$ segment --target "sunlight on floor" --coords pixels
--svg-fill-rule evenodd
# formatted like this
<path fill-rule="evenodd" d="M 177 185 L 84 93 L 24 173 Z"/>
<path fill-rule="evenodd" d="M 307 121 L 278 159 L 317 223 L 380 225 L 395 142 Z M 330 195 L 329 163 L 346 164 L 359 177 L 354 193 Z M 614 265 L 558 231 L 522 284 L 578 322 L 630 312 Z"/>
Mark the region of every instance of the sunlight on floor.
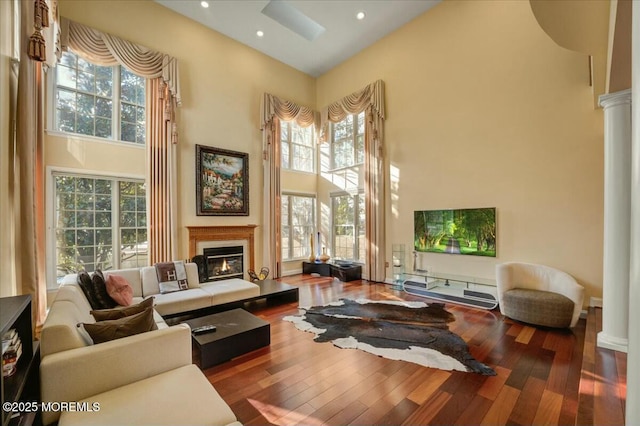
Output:
<path fill-rule="evenodd" d="M 270 423 L 285 426 L 293 424 L 318 425 L 324 424 L 323 422 L 312 417 L 309 417 L 305 414 L 279 407 L 249 398 L 248 400 L 265 418 Z"/>

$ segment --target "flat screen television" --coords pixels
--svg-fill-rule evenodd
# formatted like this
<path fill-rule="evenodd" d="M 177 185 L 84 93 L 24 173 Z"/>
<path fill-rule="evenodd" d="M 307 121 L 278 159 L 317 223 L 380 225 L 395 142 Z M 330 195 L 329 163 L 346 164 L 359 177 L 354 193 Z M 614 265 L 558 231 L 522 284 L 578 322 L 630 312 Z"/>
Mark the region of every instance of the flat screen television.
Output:
<path fill-rule="evenodd" d="M 496 208 L 471 208 L 469 209 L 435 210 L 414 211 L 414 249 L 419 252 L 427 252 L 457 254 L 496 257 Z"/>

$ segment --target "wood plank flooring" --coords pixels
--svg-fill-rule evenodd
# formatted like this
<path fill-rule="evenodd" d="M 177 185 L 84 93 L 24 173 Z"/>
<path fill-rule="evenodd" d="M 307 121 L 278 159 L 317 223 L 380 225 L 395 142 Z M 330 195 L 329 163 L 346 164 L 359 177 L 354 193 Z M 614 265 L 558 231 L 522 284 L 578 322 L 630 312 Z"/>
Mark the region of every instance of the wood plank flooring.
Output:
<path fill-rule="evenodd" d="M 298 303 L 271 306 L 255 303 L 248 309 L 271 324 L 271 345 L 204 371 L 210 381 L 244 424 L 310 425 L 437 424 L 455 425 L 550 424 L 623 424 L 626 365 L 626 357 L 615 352 L 595 348 L 595 336 L 602 324 L 593 311 L 571 331 L 534 328 L 502 317 L 498 311 L 484 311 L 447 303 L 447 308 L 456 318 L 449 328 L 468 342 L 472 356 L 496 369 L 497 376 L 492 377 L 427 368 L 406 362 L 389 360 L 357 350 L 338 349 L 330 343 L 315 343 L 312 334 L 299 331 L 290 323 L 281 320 L 284 316 L 298 313 Z M 300 306 L 320 305 L 343 298 L 366 298 L 376 300 L 427 300 L 396 290 L 388 285 L 356 281 L 345 283 L 329 278 L 298 275 L 281 280 L 299 286 Z"/>

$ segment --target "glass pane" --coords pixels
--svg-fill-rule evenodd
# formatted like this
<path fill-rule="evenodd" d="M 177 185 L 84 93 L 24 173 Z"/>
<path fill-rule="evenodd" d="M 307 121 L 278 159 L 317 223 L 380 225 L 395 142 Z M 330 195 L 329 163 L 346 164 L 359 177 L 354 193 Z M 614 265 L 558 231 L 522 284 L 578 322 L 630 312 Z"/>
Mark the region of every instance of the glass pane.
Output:
<path fill-rule="evenodd" d="M 94 231 L 92 230 L 78 230 L 77 233 L 77 245 L 82 246 L 94 245 Z"/>
<path fill-rule="evenodd" d="M 77 84 L 77 89 L 82 91 L 91 93 L 95 93 L 96 89 L 95 82 L 95 78 L 94 74 L 80 71 L 78 71 Z"/>
<path fill-rule="evenodd" d="M 79 228 L 90 227 L 94 227 L 94 213 L 92 212 L 77 212 L 77 227 Z"/>
<path fill-rule="evenodd" d="M 123 141 L 134 142 L 136 141 L 136 125 L 131 123 L 121 122 L 121 135 L 120 139 Z"/>
<path fill-rule="evenodd" d="M 128 247 L 132 249 L 134 248 L 133 246 L 137 243 L 136 238 L 136 230 L 134 229 L 122 229 L 121 232 L 121 242 L 123 246 L 124 247 Z"/>
<path fill-rule="evenodd" d="M 135 211 L 136 207 L 136 197 L 134 196 L 126 196 L 122 195 L 121 198 L 120 203 L 121 211 L 125 212 L 126 211 Z"/>
<path fill-rule="evenodd" d="M 138 106 L 137 108 L 136 106 L 136 123 L 139 124 L 143 125 L 146 123 L 145 108 L 143 107 Z"/>
<path fill-rule="evenodd" d="M 94 191 L 95 180 L 91 178 L 76 178 L 76 188 L 77 192 L 88 193 L 93 193 Z"/>
<path fill-rule="evenodd" d="M 93 195 L 89 194 L 85 194 L 79 193 L 76 196 L 76 209 L 81 210 L 93 210 L 94 208 L 94 200 Z"/>
<path fill-rule="evenodd" d="M 77 59 L 78 69 L 84 71 L 92 73 L 92 74 L 95 73 L 95 65 L 94 65 L 87 61 L 79 57 Z"/>
<path fill-rule="evenodd" d="M 135 227 L 136 218 L 136 214 L 134 213 L 121 213 L 120 224 L 121 227 Z"/>
<path fill-rule="evenodd" d="M 137 214 L 137 224 L 135 224 L 139 227 L 146 227 L 146 213 L 142 212 Z"/>
<path fill-rule="evenodd" d="M 96 93 L 101 96 L 112 97 L 113 85 L 113 69 L 110 67 L 97 67 L 96 74 Z"/>
<path fill-rule="evenodd" d="M 77 62 L 76 57 L 76 55 L 70 52 L 63 52 L 60 59 L 58 66 L 62 65 L 73 68 L 76 67 Z"/>
<path fill-rule="evenodd" d="M 137 122 L 136 121 L 136 107 L 133 105 L 125 103 L 121 103 L 121 120 L 131 123 Z"/>
<path fill-rule="evenodd" d="M 97 231 L 96 229 L 96 244 L 103 245 L 111 245 L 112 243 L 112 232 L 109 228 L 109 230 L 102 230 L 98 229 Z"/>
<path fill-rule="evenodd" d="M 136 142 L 144 144 L 146 140 L 146 128 L 144 124 L 137 124 L 136 127 Z"/>
<path fill-rule="evenodd" d="M 111 226 L 111 219 L 112 215 L 111 212 L 96 212 L 95 215 L 95 227 L 98 228 L 110 228 Z"/>
<path fill-rule="evenodd" d="M 111 119 L 101 118 L 95 118 L 95 136 L 107 138 L 111 138 L 112 132 L 111 133 L 112 128 L 112 124 Z"/>
<path fill-rule="evenodd" d="M 283 143 L 281 146 L 281 154 L 282 162 L 281 166 L 284 168 L 288 169 L 292 166 L 290 166 L 289 145 L 288 143 Z"/>
<path fill-rule="evenodd" d="M 95 111 L 97 116 L 111 119 L 112 115 L 112 100 L 105 98 L 99 98 L 99 96 L 96 100 L 96 107 Z"/>
<path fill-rule="evenodd" d="M 106 194 L 110 196 L 111 192 L 112 185 L 110 180 L 99 179 L 95 179 L 95 193 L 98 194 Z"/>
<path fill-rule="evenodd" d="M 56 79 L 57 85 L 74 89 L 76 88 L 76 73 L 75 69 L 70 68 L 60 65 L 56 67 Z"/>

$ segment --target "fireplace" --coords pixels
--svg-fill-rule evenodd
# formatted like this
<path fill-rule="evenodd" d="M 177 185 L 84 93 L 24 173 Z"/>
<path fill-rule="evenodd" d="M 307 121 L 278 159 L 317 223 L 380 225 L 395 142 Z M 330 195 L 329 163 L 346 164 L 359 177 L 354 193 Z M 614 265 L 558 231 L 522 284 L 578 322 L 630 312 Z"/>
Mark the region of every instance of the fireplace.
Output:
<path fill-rule="evenodd" d="M 238 225 L 234 226 L 188 226 L 189 236 L 189 257 L 198 265 L 200 282 L 213 281 L 217 279 L 236 278 L 249 279 L 246 270 L 254 268 L 254 231 L 257 225 Z M 222 272 L 225 257 L 228 269 L 230 262 L 234 272 Z M 238 262 L 238 256 L 242 256 L 242 261 Z M 210 262 L 207 256 L 212 256 Z M 210 253 L 209 249 L 216 249 Z M 211 274 L 209 270 L 211 260 Z"/>
<path fill-rule="evenodd" d="M 206 267 L 207 281 L 213 281 L 234 278 L 243 278 L 244 270 L 244 261 L 243 246 L 230 246 L 226 247 L 218 247 L 204 248 L 203 255 Z"/>

